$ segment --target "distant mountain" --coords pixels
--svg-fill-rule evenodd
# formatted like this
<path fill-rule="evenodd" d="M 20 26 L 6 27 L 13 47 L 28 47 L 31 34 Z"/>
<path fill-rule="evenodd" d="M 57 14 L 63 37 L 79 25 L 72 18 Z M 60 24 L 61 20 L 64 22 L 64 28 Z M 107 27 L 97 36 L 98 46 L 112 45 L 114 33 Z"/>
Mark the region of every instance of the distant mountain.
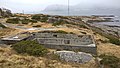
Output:
<path fill-rule="evenodd" d="M 47 7 L 42 11 L 66 11 L 68 7 L 64 5 L 51 5 Z"/>
<path fill-rule="evenodd" d="M 108 15 L 106 14 L 110 15 L 108 14 L 115 15 L 119 15 L 120 17 L 120 8 L 116 7 L 111 7 L 105 6 L 107 7 L 103 6 L 99 6 L 89 5 L 85 6 L 87 5 L 83 5 L 77 4 L 79 5 L 71 6 L 70 7 L 70 15 L 88 15 L 101 14 Z M 60 15 L 67 15 L 68 11 L 68 6 L 64 5 L 51 5 L 47 7 L 41 12 L 47 14 Z"/>

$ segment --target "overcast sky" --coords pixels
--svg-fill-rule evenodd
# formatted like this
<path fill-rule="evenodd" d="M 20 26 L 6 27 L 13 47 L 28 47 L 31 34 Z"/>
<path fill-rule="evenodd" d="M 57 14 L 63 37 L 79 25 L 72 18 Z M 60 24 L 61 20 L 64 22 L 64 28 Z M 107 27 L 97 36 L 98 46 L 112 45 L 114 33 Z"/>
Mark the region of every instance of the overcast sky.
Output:
<path fill-rule="evenodd" d="M 30 11 L 28 12 L 41 11 L 42 10 L 49 5 L 58 4 L 63 5 L 67 5 L 67 1 L 69 0 L 0 0 L 0 7 L 5 7 L 11 10 L 13 11 L 11 12 L 22 12 L 22 10 L 26 11 L 26 12 Z M 77 5 L 78 4 L 83 5 L 83 4 L 87 6 L 91 5 L 96 6 L 101 6 L 99 5 L 103 6 L 106 6 L 113 7 L 111 6 L 116 7 L 120 7 L 120 0 L 70 0 L 70 5 Z"/>

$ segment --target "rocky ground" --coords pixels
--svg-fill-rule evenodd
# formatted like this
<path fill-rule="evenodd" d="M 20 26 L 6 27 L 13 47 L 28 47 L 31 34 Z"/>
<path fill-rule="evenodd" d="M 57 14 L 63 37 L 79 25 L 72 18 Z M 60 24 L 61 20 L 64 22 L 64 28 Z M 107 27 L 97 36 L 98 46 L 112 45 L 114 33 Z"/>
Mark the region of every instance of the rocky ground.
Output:
<path fill-rule="evenodd" d="M 90 24 L 94 27 L 96 27 L 102 30 L 104 33 L 115 36 L 119 38 L 120 38 L 120 27 L 114 26 L 110 26 L 97 24 Z"/>

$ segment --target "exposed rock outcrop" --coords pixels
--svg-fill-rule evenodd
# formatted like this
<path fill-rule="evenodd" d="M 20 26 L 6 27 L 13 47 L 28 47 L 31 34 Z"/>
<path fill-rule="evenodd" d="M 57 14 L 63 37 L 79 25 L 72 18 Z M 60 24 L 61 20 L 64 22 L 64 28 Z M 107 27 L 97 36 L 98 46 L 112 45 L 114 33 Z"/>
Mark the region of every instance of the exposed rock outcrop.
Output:
<path fill-rule="evenodd" d="M 0 17 L 7 17 L 12 16 L 11 10 L 4 8 L 0 8 Z"/>
<path fill-rule="evenodd" d="M 83 63 L 89 62 L 92 58 L 93 60 L 93 56 L 90 54 L 85 53 L 81 52 L 75 53 L 77 52 L 69 51 L 58 51 L 55 53 L 59 55 L 61 60 L 66 60 L 64 61 L 70 62 Z"/>

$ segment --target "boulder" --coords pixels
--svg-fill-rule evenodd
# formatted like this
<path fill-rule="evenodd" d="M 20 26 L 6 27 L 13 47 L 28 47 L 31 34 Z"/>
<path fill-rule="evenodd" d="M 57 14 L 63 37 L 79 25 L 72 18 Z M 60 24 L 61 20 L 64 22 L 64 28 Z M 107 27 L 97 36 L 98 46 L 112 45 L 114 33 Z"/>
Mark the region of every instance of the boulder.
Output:
<path fill-rule="evenodd" d="M 58 52 L 54 52 L 60 57 L 60 59 L 65 61 L 68 62 L 82 63 L 84 63 L 88 62 L 93 59 L 93 56 L 90 54 L 82 52 L 76 52 L 78 53 L 71 51 L 56 51 Z"/>

